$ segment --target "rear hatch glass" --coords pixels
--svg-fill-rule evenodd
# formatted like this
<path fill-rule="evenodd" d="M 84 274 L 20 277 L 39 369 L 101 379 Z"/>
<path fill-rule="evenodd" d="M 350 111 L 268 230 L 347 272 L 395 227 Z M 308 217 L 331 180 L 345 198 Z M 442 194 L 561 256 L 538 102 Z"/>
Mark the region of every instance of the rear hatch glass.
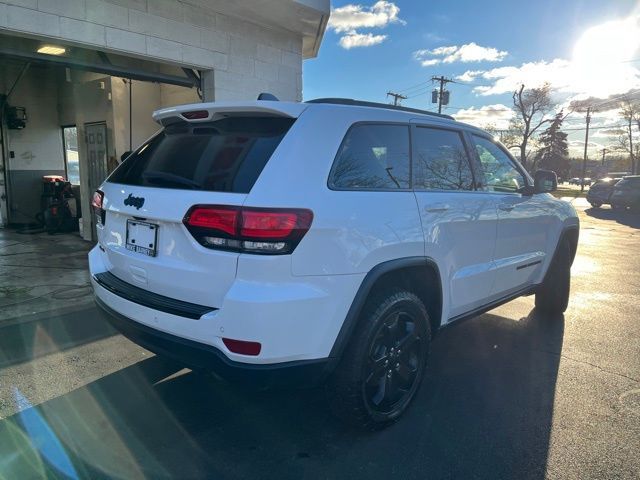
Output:
<path fill-rule="evenodd" d="M 125 160 L 108 179 L 109 182 L 137 186 L 239 193 L 248 193 L 251 189 L 274 151 L 295 120 L 290 118 L 276 117 L 239 116 L 224 118 L 216 121 L 192 123 L 183 122 L 168 126 Z"/>

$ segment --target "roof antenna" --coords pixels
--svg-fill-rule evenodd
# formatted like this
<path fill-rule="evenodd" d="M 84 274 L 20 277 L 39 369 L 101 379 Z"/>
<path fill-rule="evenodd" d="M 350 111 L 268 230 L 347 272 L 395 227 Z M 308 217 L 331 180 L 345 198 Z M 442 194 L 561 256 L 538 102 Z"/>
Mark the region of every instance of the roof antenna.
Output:
<path fill-rule="evenodd" d="M 274 95 L 270 93 L 263 92 L 261 93 L 260 93 L 257 99 L 258 100 L 275 101 L 279 101 L 279 99 Z"/>

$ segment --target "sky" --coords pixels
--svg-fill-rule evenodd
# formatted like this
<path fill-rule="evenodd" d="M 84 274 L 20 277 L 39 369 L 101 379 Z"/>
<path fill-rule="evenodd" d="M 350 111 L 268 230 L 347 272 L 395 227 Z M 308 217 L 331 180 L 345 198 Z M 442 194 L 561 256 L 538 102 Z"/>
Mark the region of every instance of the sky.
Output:
<path fill-rule="evenodd" d="M 449 84 L 450 104 L 442 111 L 462 121 L 484 127 L 506 128 L 512 115 L 512 92 L 523 83 L 528 87 L 540 86 L 544 81 L 551 83 L 555 102 L 566 107 L 571 100 L 589 97 L 606 98 L 640 87 L 640 0 L 535 0 L 531 1 L 453 0 L 438 2 L 423 0 L 371 1 L 351 2 L 335 0 L 332 4 L 332 12 L 318 57 L 304 61 L 304 100 L 322 97 L 342 97 L 381 102 L 391 102 L 385 93 L 392 91 L 407 95 L 402 105 L 429 110 L 438 108 L 431 103 L 432 77 L 443 75 L 459 83 Z M 590 156 L 617 141 L 617 128 L 608 128 L 622 123 L 614 110 L 593 115 L 589 147 Z M 584 143 L 584 115 L 574 112 L 565 121 L 572 154 L 577 155 Z"/>

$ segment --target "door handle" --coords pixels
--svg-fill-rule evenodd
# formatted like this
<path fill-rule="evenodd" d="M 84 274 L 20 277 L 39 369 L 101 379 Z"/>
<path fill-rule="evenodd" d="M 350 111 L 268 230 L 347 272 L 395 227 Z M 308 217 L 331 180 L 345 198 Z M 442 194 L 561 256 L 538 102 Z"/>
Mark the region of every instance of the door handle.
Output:
<path fill-rule="evenodd" d="M 430 207 L 426 207 L 424 208 L 425 212 L 431 213 L 447 211 L 450 208 L 449 205 L 443 204 L 437 204 Z"/>
<path fill-rule="evenodd" d="M 498 207 L 500 210 L 509 212 L 513 210 L 515 207 L 515 205 L 511 204 L 506 204 L 502 203 L 504 204 L 499 204 Z"/>

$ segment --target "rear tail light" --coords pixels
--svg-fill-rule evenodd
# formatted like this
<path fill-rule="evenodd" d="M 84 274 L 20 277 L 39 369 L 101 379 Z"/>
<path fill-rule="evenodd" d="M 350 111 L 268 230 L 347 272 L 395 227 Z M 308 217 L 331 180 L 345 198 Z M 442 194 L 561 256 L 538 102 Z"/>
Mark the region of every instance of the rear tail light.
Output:
<path fill-rule="evenodd" d="M 292 252 L 311 226 L 313 215 L 310 210 L 302 209 L 256 208 L 210 205 L 196 205 L 189 210 L 183 221 L 187 229 L 200 244 L 208 248 L 263 254 L 287 254 Z"/>
<path fill-rule="evenodd" d="M 106 212 L 103 207 L 104 193 L 99 190 L 94 192 L 92 199 L 91 205 L 94 210 L 99 224 L 104 224 L 105 220 Z"/>
<path fill-rule="evenodd" d="M 258 356 L 261 350 L 261 343 L 248 341 L 238 340 L 226 338 L 222 338 L 224 344 L 231 352 L 245 355 Z"/>

